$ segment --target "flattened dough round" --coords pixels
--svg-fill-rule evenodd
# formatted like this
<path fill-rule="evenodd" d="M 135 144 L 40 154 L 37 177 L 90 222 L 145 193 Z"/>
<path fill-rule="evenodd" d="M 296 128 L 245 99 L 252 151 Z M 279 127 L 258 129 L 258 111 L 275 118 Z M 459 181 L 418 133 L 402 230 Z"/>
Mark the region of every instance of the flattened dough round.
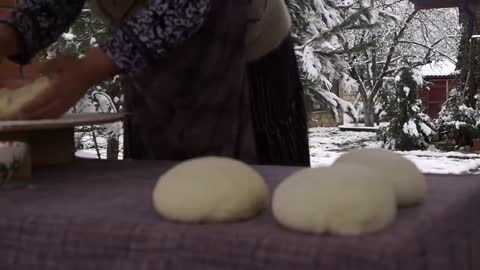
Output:
<path fill-rule="evenodd" d="M 426 190 L 426 181 L 425 177 L 416 166 L 415 164 L 401 155 L 388 150 L 378 149 L 361 149 L 348 152 L 338 158 L 333 166 L 340 164 L 355 164 L 363 166 L 380 174 L 384 180 L 390 182 L 393 186 L 396 196 L 398 206 L 405 207 L 411 206 L 422 202 L 425 196 Z"/>
<path fill-rule="evenodd" d="M 228 158 L 218 157 L 204 157 L 185 161 L 174 167 L 161 176 L 156 185 L 153 192 L 153 202 L 155 210 L 164 218 L 176 221 L 191 223 L 204 223 L 231 222 L 251 218 L 266 208 L 269 197 L 269 192 L 264 180 L 253 168 L 242 162 Z"/>
<path fill-rule="evenodd" d="M 47 77 L 40 77 L 35 80 L 31 83 L 25 85 L 19 88 L 11 90 L 5 89 L 0 89 L 0 119 L 8 119 L 14 117 L 24 105 L 32 100 L 37 96 L 43 91 L 47 89 L 51 85 L 51 80 Z"/>
<path fill-rule="evenodd" d="M 380 231 L 394 221 L 397 210 L 394 193 L 391 186 L 378 178 L 363 167 L 351 165 L 332 167 L 323 167 L 311 169 L 305 169 L 294 174 L 284 180 L 275 190 L 273 195 L 272 206 L 274 216 L 279 223 L 286 227 L 296 231 L 319 234 L 331 234 L 349 236 L 360 235 Z"/>

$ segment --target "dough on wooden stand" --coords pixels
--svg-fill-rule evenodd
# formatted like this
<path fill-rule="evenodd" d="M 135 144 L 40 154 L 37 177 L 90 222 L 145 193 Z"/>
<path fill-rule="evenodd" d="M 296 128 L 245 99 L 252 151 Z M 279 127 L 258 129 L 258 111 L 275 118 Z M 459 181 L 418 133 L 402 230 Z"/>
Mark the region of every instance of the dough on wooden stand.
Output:
<path fill-rule="evenodd" d="M 171 220 L 190 223 L 205 223 L 230 222 L 252 218 L 266 208 L 269 197 L 269 192 L 264 180 L 253 168 L 242 162 L 228 158 L 216 157 L 204 157 L 185 161 L 174 167 L 161 176 L 156 185 L 153 192 L 153 204 L 156 211 L 165 218 Z"/>
<path fill-rule="evenodd" d="M 31 101 L 43 91 L 47 89 L 51 85 L 51 80 L 47 77 L 40 77 L 35 80 L 31 83 L 29 83 L 19 88 L 10 90 L 11 89 L 0 89 L 0 119 L 4 120 L 7 119 L 13 118 L 25 104 Z"/>
<path fill-rule="evenodd" d="M 384 180 L 390 182 L 393 186 L 397 199 L 398 206 L 405 207 L 412 206 L 416 204 L 421 203 L 424 199 L 426 191 L 426 181 L 425 177 L 416 166 L 413 162 L 405 158 L 401 155 L 388 150 L 378 149 L 358 149 L 346 153 L 338 158 L 335 162 L 333 166 L 347 164 L 354 164 L 365 167 L 381 175 Z"/>
<path fill-rule="evenodd" d="M 330 234 L 348 236 L 360 235 L 375 232 L 383 229 L 393 222 L 397 212 L 397 208 L 394 193 L 391 185 L 379 178 L 377 174 L 371 172 L 367 169 L 357 165 L 339 165 L 334 167 L 324 167 L 302 170 L 286 178 L 276 189 L 273 194 L 272 207 L 274 216 L 279 223 L 286 227 L 296 231 L 319 234 Z"/>

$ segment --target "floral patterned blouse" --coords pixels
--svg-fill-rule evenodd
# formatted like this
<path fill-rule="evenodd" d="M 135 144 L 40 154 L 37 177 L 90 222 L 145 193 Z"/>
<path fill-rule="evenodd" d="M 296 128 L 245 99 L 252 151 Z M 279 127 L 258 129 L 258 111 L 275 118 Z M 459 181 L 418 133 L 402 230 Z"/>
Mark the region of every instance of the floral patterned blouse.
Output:
<path fill-rule="evenodd" d="M 178 44 L 197 32 L 203 23 L 210 6 L 210 0 L 150 0 L 146 6 L 131 17 L 117 29 L 109 40 L 101 46 L 121 72 L 133 76 L 137 74 Z M 66 31 L 79 15 L 87 0 L 24 0 L 19 3 L 6 23 L 10 24 L 18 31 L 20 42 L 19 54 L 10 59 L 20 64 L 27 64 L 34 55 L 54 42 Z"/>

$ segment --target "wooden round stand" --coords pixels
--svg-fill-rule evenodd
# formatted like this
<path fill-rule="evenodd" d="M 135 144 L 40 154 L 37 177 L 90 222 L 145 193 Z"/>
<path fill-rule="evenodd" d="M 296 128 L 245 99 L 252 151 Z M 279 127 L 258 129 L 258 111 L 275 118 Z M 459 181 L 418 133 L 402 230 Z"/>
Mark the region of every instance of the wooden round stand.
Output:
<path fill-rule="evenodd" d="M 80 113 L 78 114 L 67 114 L 60 119 L 17 121 L 0 121 L 0 141 L 19 141 L 26 142 L 29 146 L 29 152 L 19 173 L 20 176 L 28 177 L 31 173 L 31 167 L 53 165 L 71 162 L 75 156 L 74 128 L 77 126 L 96 125 L 111 123 L 126 120 L 126 114 L 120 113 Z"/>

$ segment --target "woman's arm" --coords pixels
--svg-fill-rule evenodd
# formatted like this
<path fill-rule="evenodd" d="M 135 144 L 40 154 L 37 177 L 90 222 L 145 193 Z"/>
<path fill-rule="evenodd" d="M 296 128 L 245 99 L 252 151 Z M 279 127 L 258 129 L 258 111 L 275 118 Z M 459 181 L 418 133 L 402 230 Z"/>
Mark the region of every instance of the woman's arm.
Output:
<path fill-rule="evenodd" d="M 98 48 L 89 49 L 84 58 L 64 57 L 58 56 L 40 67 L 39 71 L 44 74 L 56 74 L 53 84 L 38 97 L 23 108 L 19 116 L 20 119 L 37 119 L 58 117 L 72 107 L 90 87 L 119 73 L 135 75 L 170 51 L 174 47 L 195 34 L 202 25 L 210 8 L 210 0 L 150 0 L 148 5 L 127 21 L 115 32 L 113 36 L 105 45 Z M 64 85 L 69 85 L 68 89 Z"/>
<path fill-rule="evenodd" d="M 102 46 L 105 52 L 112 61 L 115 67 L 120 73 L 125 73 L 134 76 L 143 70 L 143 69 L 156 61 L 171 49 L 196 33 L 202 26 L 210 9 L 210 0 L 178 0 L 174 1 L 162 0 L 150 0 L 145 8 L 141 9 L 116 30 L 110 40 Z"/>
<path fill-rule="evenodd" d="M 75 20 L 81 12 L 86 0 L 22 0 L 17 6 L 6 23 L 13 27 L 16 33 L 16 52 L 9 55 L 11 60 L 19 64 L 26 64 L 41 50 L 46 48 L 58 39 L 68 28 Z"/>

